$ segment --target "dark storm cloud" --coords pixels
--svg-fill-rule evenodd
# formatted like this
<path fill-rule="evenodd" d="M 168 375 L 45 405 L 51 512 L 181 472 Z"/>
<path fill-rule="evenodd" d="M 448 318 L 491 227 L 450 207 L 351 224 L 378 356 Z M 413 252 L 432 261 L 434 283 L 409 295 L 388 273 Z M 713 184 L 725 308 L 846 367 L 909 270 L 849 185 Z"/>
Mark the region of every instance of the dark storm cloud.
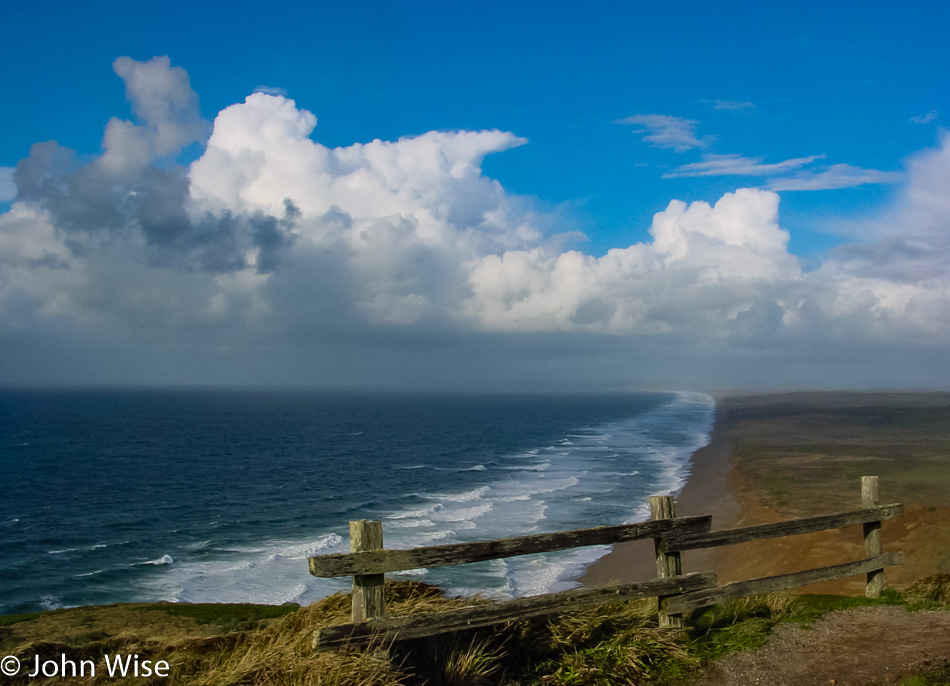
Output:
<path fill-rule="evenodd" d="M 260 272 L 270 272 L 277 268 L 282 253 L 291 242 L 294 223 L 299 213 L 290 201 L 286 200 L 284 216 L 277 218 L 258 212 L 245 216 L 226 211 L 218 213 L 202 212 L 194 220 L 187 209 L 190 198 L 187 168 L 175 166 L 165 170 L 148 164 L 117 175 L 105 167 L 100 158 L 80 167 L 73 152 L 51 141 L 34 145 L 29 156 L 17 165 L 14 175 L 18 190 L 18 199 L 49 211 L 54 227 L 67 234 L 66 243 L 76 253 L 87 250 L 89 241 L 108 240 L 111 234 L 128 235 L 139 232 L 145 241 L 147 258 L 152 265 L 224 273 L 248 268 L 248 254 L 256 255 L 255 268 Z"/>

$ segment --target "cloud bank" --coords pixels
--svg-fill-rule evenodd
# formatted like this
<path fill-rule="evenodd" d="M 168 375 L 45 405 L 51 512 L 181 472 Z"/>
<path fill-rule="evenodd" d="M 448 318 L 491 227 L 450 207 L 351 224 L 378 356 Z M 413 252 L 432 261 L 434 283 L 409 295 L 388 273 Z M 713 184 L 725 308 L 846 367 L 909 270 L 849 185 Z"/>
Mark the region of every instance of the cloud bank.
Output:
<path fill-rule="evenodd" d="M 608 383 L 697 387 L 804 387 L 945 384 L 950 338 L 950 138 L 911 159 L 900 201 L 874 222 L 867 241 L 842 247 L 817 268 L 806 271 L 789 249 L 775 190 L 739 188 L 712 203 L 672 201 L 653 218 L 648 241 L 618 247 L 599 257 L 562 249 L 553 220 L 482 172 L 482 159 L 528 142 L 499 130 L 444 132 L 330 148 L 313 140 L 317 117 L 280 93 L 257 92 L 218 113 L 212 124 L 202 119 L 186 73 L 162 57 L 143 63 L 120 57 L 113 68 L 124 81 L 135 119 L 108 121 L 100 155 L 88 162 L 54 142 L 37 143 L 13 173 L 17 194 L 0 224 L 0 382 L 297 383 L 313 384 L 487 386 L 504 384 Z M 698 147 L 691 123 L 631 122 L 646 126 L 658 145 Z M 716 170 L 741 175 L 762 160 L 719 156 L 679 169 L 684 176 Z M 188 166 L 174 164 L 179 150 L 198 143 L 204 152 Z M 835 164 L 827 172 L 852 177 L 861 171 Z M 773 165 L 799 169 L 813 157 Z"/>

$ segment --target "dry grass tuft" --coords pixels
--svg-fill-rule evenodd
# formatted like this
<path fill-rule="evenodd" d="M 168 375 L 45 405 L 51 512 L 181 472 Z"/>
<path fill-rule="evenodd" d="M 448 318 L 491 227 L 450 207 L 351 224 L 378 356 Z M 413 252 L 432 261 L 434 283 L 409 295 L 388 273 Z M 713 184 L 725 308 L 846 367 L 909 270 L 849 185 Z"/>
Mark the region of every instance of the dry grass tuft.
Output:
<path fill-rule="evenodd" d="M 917 581 L 904 591 L 902 595 L 906 598 L 911 599 L 934 602 L 942 604 L 950 604 L 950 574 L 937 574 Z"/>
<path fill-rule="evenodd" d="M 789 615 L 794 612 L 799 602 L 798 597 L 794 594 L 787 592 L 772 592 L 774 593 L 756 595 L 730 600 L 718 606 L 715 611 L 721 615 L 745 618 L 758 616 L 776 618 Z"/>
<path fill-rule="evenodd" d="M 410 646 L 402 646 L 401 651 L 404 656 L 403 666 L 412 674 L 413 683 L 423 683 L 427 686 L 488 686 L 499 683 L 504 667 L 505 650 L 498 640 L 500 635 L 485 636 L 483 632 L 466 632 L 435 637 L 416 641 Z"/>
<path fill-rule="evenodd" d="M 657 628 L 655 600 L 642 600 L 601 606 L 560 615 L 549 622 L 550 644 L 553 654 L 548 660 L 539 665 L 540 678 L 547 683 L 579 685 L 635 684 L 648 680 L 650 675 L 675 662 L 681 668 L 693 663 L 688 648 L 689 642 L 685 632 Z"/>
<path fill-rule="evenodd" d="M 223 686 L 235 684 L 290 685 L 386 686 L 420 681 L 413 675 L 425 671 L 406 667 L 406 655 L 397 654 L 387 645 L 373 645 L 363 648 L 352 647 L 326 652 L 315 652 L 312 647 L 313 634 L 320 628 L 350 622 L 350 595 L 341 593 L 323 599 L 307 607 L 299 609 L 260 631 L 247 633 L 230 650 L 199 654 L 187 650 L 176 656 L 173 671 L 180 682 L 200 686 Z M 489 684 L 485 679 L 496 667 L 497 655 L 488 647 L 471 640 L 467 645 L 442 647 L 416 661 L 432 671 L 432 677 L 426 672 L 425 681 L 430 684 Z M 390 616 L 418 615 L 473 604 L 478 599 L 447 599 L 438 587 L 412 581 L 387 583 L 387 609 Z M 439 641 L 430 641 L 432 646 L 439 646 Z"/>
<path fill-rule="evenodd" d="M 219 686 L 247 684 L 302 686 L 338 684 L 344 686 L 392 685 L 405 683 L 406 676 L 390 658 L 387 649 L 372 645 L 364 649 L 346 648 L 334 652 L 316 653 L 311 646 L 313 633 L 321 627 L 348 622 L 350 618 L 350 599 L 348 594 L 336 594 L 294 612 L 263 630 L 246 634 L 229 650 L 200 655 L 185 650 L 171 667 L 179 682 L 201 686 Z M 413 594 L 402 592 L 403 597 Z"/>

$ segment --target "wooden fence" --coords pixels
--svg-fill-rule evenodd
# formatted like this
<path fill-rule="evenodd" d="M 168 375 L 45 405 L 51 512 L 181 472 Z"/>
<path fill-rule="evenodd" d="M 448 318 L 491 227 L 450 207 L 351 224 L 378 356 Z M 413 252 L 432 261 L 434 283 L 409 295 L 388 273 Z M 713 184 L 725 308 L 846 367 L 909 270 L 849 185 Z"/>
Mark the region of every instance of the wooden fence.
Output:
<path fill-rule="evenodd" d="M 711 516 L 675 518 L 673 497 L 656 495 L 650 498 L 651 522 L 524 536 L 480 542 L 443 545 L 402 550 L 385 550 L 381 522 L 363 520 L 350 522 L 351 553 L 309 557 L 310 573 L 319 577 L 353 576 L 352 623 L 320 629 L 314 637 L 315 648 L 380 641 L 411 639 L 600 604 L 656 596 L 660 627 L 682 627 L 684 615 L 698 608 L 734 598 L 789 589 L 860 574 L 867 574 L 866 595 L 878 597 L 885 584 L 884 567 L 903 563 L 903 554 L 881 552 L 881 521 L 901 515 L 902 504 L 879 505 L 878 477 L 862 477 L 861 509 L 761 525 L 711 531 Z M 595 545 L 611 544 L 642 539 L 654 539 L 658 578 L 638 583 L 579 589 L 423 615 L 387 619 L 383 584 L 385 572 L 440 567 Z M 864 528 L 865 559 L 793 573 L 719 585 L 715 572 L 682 574 L 680 552 L 819 531 L 859 524 Z"/>

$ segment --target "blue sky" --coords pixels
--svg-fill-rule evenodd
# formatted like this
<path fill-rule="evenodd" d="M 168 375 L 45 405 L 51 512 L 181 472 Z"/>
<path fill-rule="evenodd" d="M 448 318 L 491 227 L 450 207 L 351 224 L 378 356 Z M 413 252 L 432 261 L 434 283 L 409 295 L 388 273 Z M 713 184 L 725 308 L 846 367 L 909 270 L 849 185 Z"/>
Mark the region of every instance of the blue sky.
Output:
<path fill-rule="evenodd" d="M 873 367 L 909 335 L 927 345 L 908 353 L 907 386 L 934 382 L 927 360 L 944 358 L 942 265 L 913 262 L 943 245 L 942 221 L 914 203 L 942 173 L 950 59 L 944 45 L 950 7 L 933 1 L 898 9 L 890 3 L 617 3 L 276 3 L 243 11 L 225 3 L 77 4 L 40 2 L 6 8 L 0 37 L 7 86 L 0 114 L 0 208 L 7 223 L 6 260 L 26 271 L 6 283 L 0 343 L 10 356 L 43 349 L 32 364 L 0 364 L 0 382 L 143 382 L 186 382 L 203 370 L 199 382 L 354 384 L 470 384 L 485 376 L 472 368 L 495 367 L 494 383 L 517 377 L 538 385 L 621 379 L 622 383 L 717 387 L 832 383 L 841 386 L 901 385 Z M 230 256 L 230 263 L 172 265 L 138 216 L 104 234 L 94 211 L 123 193 L 134 199 L 157 173 L 188 180 L 187 216 L 269 217 L 282 225 L 289 255 L 319 234 L 333 206 L 354 222 L 409 217 L 426 252 L 438 247 L 437 273 L 409 286 L 404 276 L 363 293 L 368 274 L 403 273 L 393 265 L 354 266 L 320 288 L 328 308 L 305 334 L 276 321 L 235 320 L 173 323 L 174 342 L 157 342 L 151 310 L 75 296 L 26 284 L 51 281 L 24 266 L 24 254 L 53 255 L 81 282 L 173 296 L 174 284 L 206 271 L 210 280 L 255 273 L 259 310 L 279 319 L 292 271 Z M 328 149 L 495 129 L 511 139 L 482 140 L 462 154 L 447 139 L 431 139 L 440 152 L 475 165 L 483 206 L 469 207 L 466 190 L 434 182 L 411 187 L 433 206 L 387 205 L 389 214 L 362 217 L 330 191 L 294 224 L 261 195 L 230 206 L 220 185 L 229 165 L 214 166 L 207 136 L 217 115 L 257 91 L 317 116 L 310 138 Z M 161 74 L 171 74 L 194 117 L 169 149 L 150 142 L 147 162 L 108 177 L 94 174 L 110 119 L 131 120 L 145 136 L 156 132 Z M 66 215 L 63 197 L 22 189 L 12 170 L 44 140 L 77 153 L 58 177 L 82 209 Z M 727 195 L 743 207 L 710 214 L 715 230 L 694 226 L 701 205 L 663 240 L 700 237 L 681 250 L 659 246 L 654 215 L 669 211 L 671 202 L 716 204 Z M 138 273 L 121 275 L 100 271 L 110 258 L 98 251 L 139 230 L 146 240 Z M 780 317 L 782 326 L 741 339 L 715 322 Z M 696 339 L 715 343 L 695 353 L 695 375 L 661 359 L 671 348 L 687 355 Z M 134 71 L 158 56 L 168 60 L 142 76 L 150 84 L 138 101 L 126 89 Z M 32 221 L 48 220 L 49 242 L 24 247 L 26 208 Z M 615 267 L 590 261 L 633 246 L 655 251 Z M 754 265 L 764 251 L 777 251 L 774 269 L 790 269 L 779 285 Z M 833 351 L 854 337 L 867 347 L 867 367 Z M 262 110 L 219 133 L 231 155 L 236 128 L 265 125 Z M 670 265 L 688 253 L 706 255 L 675 279 L 666 283 Z M 630 354 L 659 360 L 649 376 L 623 367 Z M 258 372 L 249 370 L 261 347 L 282 351 Z M 581 255 L 590 263 L 566 275 L 558 255 Z M 815 330 L 830 338 L 821 356 L 805 350 Z M 381 369 L 364 375 L 360 348 L 367 345 Z M 684 292 L 684 303 L 651 299 L 662 287 Z M 330 362 L 299 372 L 316 347 Z M 731 295 L 715 305 L 697 305 L 718 288 Z M 749 210 L 762 226 L 731 229 Z M 446 221 L 437 241 L 426 223 L 433 215 Z M 750 251 L 721 255 L 708 239 Z M 76 363 L 49 363 L 67 348 L 77 355 Z M 438 340 L 445 359 L 418 352 Z M 122 79 L 112 64 L 119 57 L 132 58 Z M 929 278 L 911 294 L 908 273 Z M 292 164 L 261 142 L 260 155 Z M 400 191 L 380 186 L 359 202 Z M 365 173 L 381 173 L 378 159 L 365 158 Z M 421 160 L 414 151 L 395 164 L 401 168 Z M 299 210 L 307 184 L 289 198 Z M 887 262 L 899 277 L 870 269 Z M 722 363 L 722 374 L 709 374 L 710 360 Z M 105 372 L 120 350 L 121 368 Z M 479 216 L 470 227 L 456 218 Z"/>

